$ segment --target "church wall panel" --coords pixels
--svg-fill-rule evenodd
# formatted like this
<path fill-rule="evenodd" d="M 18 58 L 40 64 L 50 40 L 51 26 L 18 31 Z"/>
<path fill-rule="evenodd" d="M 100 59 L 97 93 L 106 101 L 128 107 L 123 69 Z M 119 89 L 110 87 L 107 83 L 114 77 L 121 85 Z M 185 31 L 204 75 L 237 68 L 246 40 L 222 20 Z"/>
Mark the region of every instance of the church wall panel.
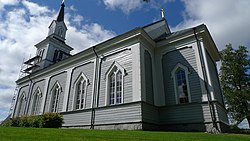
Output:
<path fill-rule="evenodd" d="M 63 107 L 63 102 L 65 91 L 64 91 L 66 86 L 66 82 L 67 74 L 66 72 L 61 72 L 63 73 L 58 73 L 58 74 L 52 77 L 49 83 L 48 91 L 46 99 L 45 112 L 50 112 L 50 108 L 49 105 L 50 107 L 51 93 L 52 95 L 51 91 L 53 87 L 56 83 L 57 82 L 59 83 L 62 89 L 61 93 L 60 94 L 59 103 L 58 112 L 61 112 Z"/>
<path fill-rule="evenodd" d="M 37 80 L 33 80 L 34 85 L 33 86 L 31 93 L 31 99 L 29 105 L 29 109 L 28 113 L 30 116 L 31 113 L 33 101 L 33 99 L 34 101 L 33 96 L 38 88 L 41 90 L 42 97 L 44 97 L 46 94 L 46 92 L 44 92 L 45 82 L 45 80 L 39 80 L 41 81 Z M 40 104 L 37 105 L 41 105 L 42 100 L 41 102 L 40 100 Z"/>
<path fill-rule="evenodd" d="M 106 90 L 107 92 L 106 83 L 106 73 L 113 63 L 114 61 L 121 65 L 124 69 L 125 69 L 126 73 L 124 77 L 124 103 L 132 102 L 132 58 L 131 56 L 132 54 L 130 50 L 125 50 L 125 51 L 111 55 L 105 58 L 102 63 L 101 66 L 100 84 L 99 95 L 99 107 L 105 106 L 106 100 Z"/>
<path fill-rule="evenodd" d="M 162 107 L 159 110 L 159 117 L 160 123 L 165 124 L 183 124 L 194 123 L 198 123 L 211 122 L 211 117 L 208 105 L 204 103 L 204 104 L 197 103 L 193 103 L 191 104 L 185 104 L 177 105 Z"/>
<path fill-rule="evenodd" d="M 135 122 L 140 122 L 142 121 L 141 116 L 141 104 L 138 102 L 135 103 L 123 104 L 111 106 L 99 108 L 96 109 L 95 118 L 95 124 L 111 124 Z"/>
<path fill-rule="evenodd" d="M 192 48 L 182 48 L 182 49 L 169 52 L 164 55 L 163 54 L 162 61 L 163 70 L 164 84 L 164 89 L 166 97 L 166 105 L 172 105 L 176 104 L 176 100 L 174 88 L 174 83 L 171 73 L 175 66 L 179 63 L 185 66 L 189 69 L 189 73 L 188 76 L 190 89 L 191 101 L 194 102 L 201 102 L 202 98 L 200 83 L 200 79 L 198 73 L 196 72 L 198 72 L 194 51 Z"/>
<path fill-rule="evenodd" d="M 25 102 L 27 102 L 28 96 L 29 87 L 29 83 L 24 84 L 26 83 L 22 84 L 23 85 L 18 85 L 19 89 L 20 87 L 19 92 L 17 96 L 17 102 L 15 106 L 14 116 L 18 116 L 18 110 L 20 107 L 20 102 L 19 104 L 20 100 L 20 96 L 21 98 L 22 94 L 25 94 L 26 100 Z M 25 108 L 24 106 L 23 108 Z"/>
<path fill-rule="evenodd" d="M 82 72 L 85 76 L 86 76 L 89 82 L 89 84 L 87 86 L 86 99 L 85 108 L 89 108 L 91 107 L 92 93 L 93 82 L 94 68 L 94 63 L 89 63 L 82 66 L 78 67 L 76 67 L 73 71 L 73 72 L 71 80 L 70 92 L 68 102 L 68 110 L 70 111 L 74 110 L 73 107 L 75 103 L 74 102 L 75 88 L 74 84 L 75 86 L 76 81 Z"/>

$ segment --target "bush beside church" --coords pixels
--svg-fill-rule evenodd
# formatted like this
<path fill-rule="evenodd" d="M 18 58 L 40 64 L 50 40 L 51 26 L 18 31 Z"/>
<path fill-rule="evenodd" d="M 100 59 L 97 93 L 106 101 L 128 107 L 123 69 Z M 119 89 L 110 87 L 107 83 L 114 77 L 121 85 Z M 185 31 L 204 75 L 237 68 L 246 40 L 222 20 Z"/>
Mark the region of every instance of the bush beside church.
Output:
<path fill-rule="evenodd" d="M 36 116 L 26 116 L 11 118 L 3 123 L 1 124 L 4 126 L 21 127 L 25 127 L 42 128 L 58 128 L 62 126 L 63 122 L 63 118 L 61 114 L 57 113 L 47 113 L 42 115 Z"/>

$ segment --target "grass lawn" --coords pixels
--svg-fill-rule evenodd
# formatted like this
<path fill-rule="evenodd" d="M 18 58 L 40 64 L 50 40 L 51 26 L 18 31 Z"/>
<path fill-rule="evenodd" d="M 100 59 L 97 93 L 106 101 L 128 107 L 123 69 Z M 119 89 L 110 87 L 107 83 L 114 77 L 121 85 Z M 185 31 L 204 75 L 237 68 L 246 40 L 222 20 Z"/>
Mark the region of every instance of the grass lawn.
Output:
<path fill-rule="evenodd" d="M 197 133 L 175 132 L 157 132 L 141 131 L 113 130 L 94 130 L 72 129 L 51 129 L 41 128 L 43 129 L 35 128 L 26 128 L 4 127 L 0 127 L 0 141 L 250 141 L 250 135 L 230 134 L 219 134 Z"/>

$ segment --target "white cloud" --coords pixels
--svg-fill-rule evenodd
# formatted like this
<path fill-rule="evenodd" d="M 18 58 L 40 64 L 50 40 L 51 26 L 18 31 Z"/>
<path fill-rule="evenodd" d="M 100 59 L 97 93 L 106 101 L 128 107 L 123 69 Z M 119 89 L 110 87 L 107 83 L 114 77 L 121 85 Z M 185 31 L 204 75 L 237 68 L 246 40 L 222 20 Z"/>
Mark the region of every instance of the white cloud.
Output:
<path fill-rule="evenodd" d="M 123 11 L 126 14 L 128 14 L 133 11 L 137 9 L 140 9 L 142 6 L 142 1 L 140 0 L 103 0 L 104 4 L 108 7 L 107 8 L 114 10 L 118 9 Z"/>
<path fill-rule="evenodd" d="M 14 93 L 15 86 L 15 82 L 18 76 L 23 59 L 23 58 L 27 59 L 34 55 L 36 51 L 34 45 L 46 38 L 48 31 L 48 27 L 51 21 L 57 17 L 57 11 L 55 10 L 48 9 L 48 7 L 42 6 L 32 2 L 24 0 L 18 3 L 15 1 L 7 3 L 7 1 L 0 0 L 0 4 L 16 4 L 7 8 L 9 9 L 7 10 L 3 8 L 1 13 L 0 20 L 0 87 L 0 121 L 7 117 L 8 112 L 10 107 L 11 99 Z M 68 30 L 66 39 L 66 43 L 75 48 L 74 53 L 84 49 L 109 38 L 113 37 L 116 34 L 111 31 L 105 29 L 100 25 L 96 23 L 92 23 L 84 25 L 81 25 L 81 23 L 84 18 L 79 15 L 70 16 L 69 14 L 66 14 L 65 19 Z"/>
<path fill-rule="evenodd" d="M 151 8 L 155 9 L 159 11 L 165 4 L 170 2 L 174 2 L 176 0 L 160 0 L 162 1 L 156 0 L 149 0 L 148 2 L 141 0 L 103 0 L 103 2 L 108 9 L 115 10 L 120 10 L 127 15 L 128 15 L 133 12 L 140 9 L 146 4 L 150 5 L 149 6 L 149 8 Z"/>
<path fill-rule="evenodd" d="M 32 2 L 26 1 L 21 2 L 23 3 L 23 4 L 29 12 L 30 15 L 38 15 L 45 14 L 50 11 L 47 9 L 49 8 L 40 6 L 37 4 Z"/>
<path fill-rule="evenodd" d="M 203 0 L 182 0 L 185 6 L 185 10 L 183 13 L 184 21 L 172 29 L 175 30 L 179 30 L 185 28 L 191 27 L 203 23 L 205 23 L 208 27 L 219 49 L 223 49 L 226 44 L 231 43 L 236 47 L 239 45 L 245 45 L 250 47 L 250 39 L 249 41 L 250 33 L 250 27 L 249 29 L 250 21 L 250 15 L 249 17 L 250 9 L 250 1 L 248 0 L 211 0 L 207 1 Z"/>
<path fill-rule="evenodd" d="M 0 0 L 0 11 L 3 10 L 4 6 L 10 5 L 14 5 L 14 4 L 18 3 L 18 0 Z"/>

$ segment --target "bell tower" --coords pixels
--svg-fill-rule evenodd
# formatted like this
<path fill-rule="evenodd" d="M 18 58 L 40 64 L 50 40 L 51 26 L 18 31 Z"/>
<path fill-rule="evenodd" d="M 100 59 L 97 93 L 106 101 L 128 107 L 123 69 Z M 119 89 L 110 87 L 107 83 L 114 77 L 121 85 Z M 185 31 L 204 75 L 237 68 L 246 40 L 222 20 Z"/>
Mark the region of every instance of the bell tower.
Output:
<path fill-rule="evenodd" d="M 54 64 L 71 56 L 69 52 L 73 50 L 73 48 L 66 44 L 65 41 L 66 33 L 67 29 L 66 25 L 64 21 L 64 11 L 65 5 L 64 0 L 63 0 L 56 20 L 53 20 L 49 26 L 49 31 L 47 37 L 43 40 L 34 46 L 38 49 L 37 50 L 36 56 L 32 58 L 25 62 L 23 63 L 29 66 L 28 68 L 24 70 L 25 72 L 30 73 L 34 72 L 38 70 L 42 69 Z"/>
<path fill-rule="evenodd" d="M 48 36 L 54 36 L 63 41 L 65 40 L 65 39 L 67 28 L 64 22 L 64 6 L 65 8 L 64 0 L 61 5 L 61 8 L 60 8 L 58 16 L 56 20 L 53 20 L 49 27 L 49 31 Z"/>

